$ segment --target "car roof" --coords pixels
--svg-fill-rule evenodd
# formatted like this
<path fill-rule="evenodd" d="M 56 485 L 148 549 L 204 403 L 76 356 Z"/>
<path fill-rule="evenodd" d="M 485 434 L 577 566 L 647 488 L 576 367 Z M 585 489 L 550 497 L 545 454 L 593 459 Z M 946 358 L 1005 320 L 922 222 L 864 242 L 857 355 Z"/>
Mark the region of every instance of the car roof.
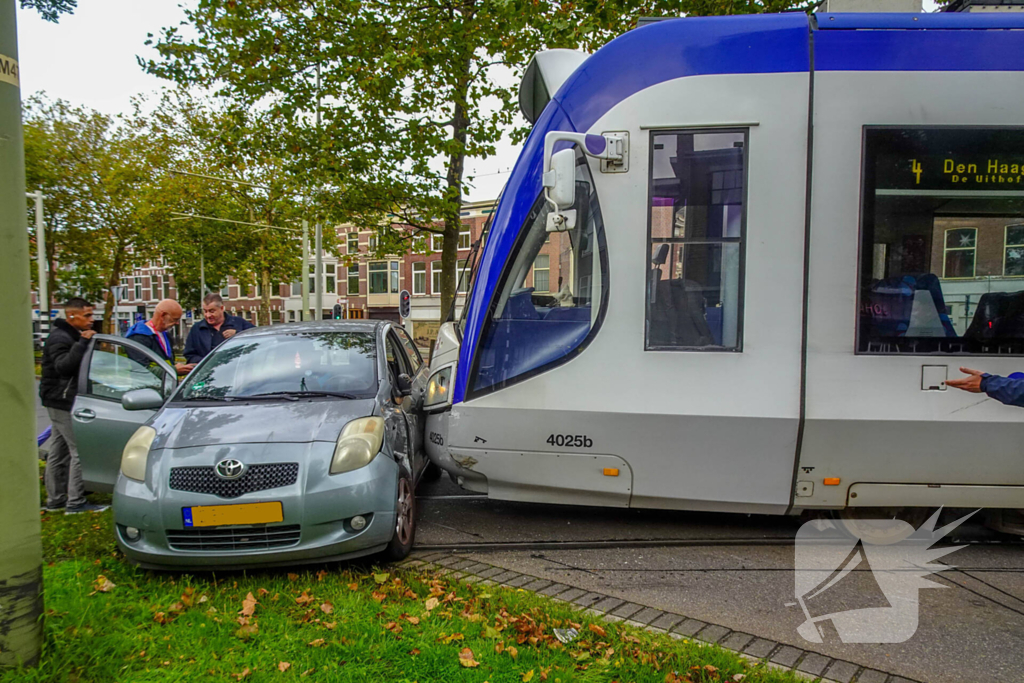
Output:
<path fill-rule="evenodd" d="M 251 328 L 243 332 L 247 336 L 268 336 L 279 334 L 336 332 L 374 333 L 390 322 L 385 320 L 323 320 L 297 323 L 287 323 Z"/>

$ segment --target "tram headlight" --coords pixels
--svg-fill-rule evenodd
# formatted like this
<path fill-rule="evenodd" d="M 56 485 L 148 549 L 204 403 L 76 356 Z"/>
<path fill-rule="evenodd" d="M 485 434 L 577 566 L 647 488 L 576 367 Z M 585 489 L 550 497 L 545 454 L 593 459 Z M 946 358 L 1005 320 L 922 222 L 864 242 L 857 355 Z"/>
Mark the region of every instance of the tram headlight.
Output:
<path fill-rule="evenodd" d="M 139 427 L 126 444 L 123 450 L 121 464 L 121 471 L 126 477 L 139 481 L 145 481 L 145 477 L 148 458 L 152 443 L 158 433 L 151 427 L 144 425 Z"/>
<path fill-rule="evenodd" d="M 337 442 L 329 471 L 331 475 L 352 471 L 368 465 L 380 451 L 383 443 L 384 433 L 384 420 L 380 417 L 368 417 L 354 420 L 348 423 L 344 428 Z"/>
<path fill-rule="evenodd" d="M 436 408 L 451 404 L 452 379 L 455 365 L 449 365 L 439 370 L 430 376 L 427 387 L 424 402 L 424 408 Z"/>

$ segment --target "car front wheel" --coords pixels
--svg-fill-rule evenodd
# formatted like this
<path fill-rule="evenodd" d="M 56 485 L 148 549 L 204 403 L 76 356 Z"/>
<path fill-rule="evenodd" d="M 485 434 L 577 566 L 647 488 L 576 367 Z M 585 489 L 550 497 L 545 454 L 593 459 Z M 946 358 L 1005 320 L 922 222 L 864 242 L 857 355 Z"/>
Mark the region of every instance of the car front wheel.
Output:
<path fill-rule="evenodd" d="M 412 548 L 415 535 L 416 513 L 416 504 L 412 479 L 410 475 L 403 469 L 399 476 L 396 506 L 396 518 L 394 534 L 387 547 L 382 554 L 386 560 L 391 561 L 401 560 L 408 556 Z"/>

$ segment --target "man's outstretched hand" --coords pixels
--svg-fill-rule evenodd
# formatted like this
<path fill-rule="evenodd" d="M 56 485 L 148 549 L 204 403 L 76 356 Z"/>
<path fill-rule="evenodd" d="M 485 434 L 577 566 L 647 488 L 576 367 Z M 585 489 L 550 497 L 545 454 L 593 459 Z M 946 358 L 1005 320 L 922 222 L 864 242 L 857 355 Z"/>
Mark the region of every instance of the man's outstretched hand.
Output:
<path fill-rule="evenodd" d="M 962 378 L 945 381 L 947 386 L 967 391 L 973 393 L 982 393 L 981 385 L 983 372 L 964 367 L 961 367 L 959 371 L 969 376 Z"/>

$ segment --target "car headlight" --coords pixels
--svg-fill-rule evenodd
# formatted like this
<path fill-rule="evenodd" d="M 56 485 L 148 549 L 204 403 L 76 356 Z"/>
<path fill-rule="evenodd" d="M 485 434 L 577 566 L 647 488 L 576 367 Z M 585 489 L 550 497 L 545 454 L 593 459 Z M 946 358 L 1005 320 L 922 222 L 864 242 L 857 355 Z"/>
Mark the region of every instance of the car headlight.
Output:
<path fill-rule="evenodd" d="M 344 428 L 337 442 L 329 473 L 333 475 L 354 470 L 368 465 L 380 451 L 383 444 L 384 432 L 384 420 L 380 417 L 368 417 L 351 421 Z"/>
<path fill-rule="evenodd" d="M 434 407 L 444 405 L 451 402 L 452 378 L 455 365 L 448 365 L 429 377 L 424 404 L 424 408 Z"/>
<path fill-rule="evenodd" d="M 144 425 L 139 427 L 126 444 L 123 450 L 121 465 L 121 472 L 127 477 L 139 481 L 144 481 L 146 472 L 148 457 L 152 443 L 157 433 L 152 427 Z"/>

